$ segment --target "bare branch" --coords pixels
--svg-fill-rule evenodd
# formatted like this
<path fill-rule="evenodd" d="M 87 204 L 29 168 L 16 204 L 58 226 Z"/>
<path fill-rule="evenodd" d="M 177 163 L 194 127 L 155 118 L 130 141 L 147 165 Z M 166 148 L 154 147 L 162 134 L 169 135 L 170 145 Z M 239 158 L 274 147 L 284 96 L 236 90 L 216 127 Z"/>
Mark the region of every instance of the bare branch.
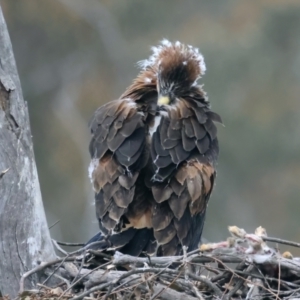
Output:
<path fill-rule="evenodd" d="M 300 248 L 300 243 L 295 242 L 282 239 L 271 237 L 266 237 L 262 236 L 262 238 L 265 242 L 266 241 L 272 242 L 280 244 L 287 245 L 295 247 Z"/>

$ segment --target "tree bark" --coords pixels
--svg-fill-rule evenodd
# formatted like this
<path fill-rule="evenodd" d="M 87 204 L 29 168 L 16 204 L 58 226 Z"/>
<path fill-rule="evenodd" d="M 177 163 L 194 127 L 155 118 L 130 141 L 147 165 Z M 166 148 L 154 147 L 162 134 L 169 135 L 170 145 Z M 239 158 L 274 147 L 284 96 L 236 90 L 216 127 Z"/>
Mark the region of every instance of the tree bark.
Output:
<path fill-rule="evenodd" d="M 12 297 L 16 296 L 19 290 L 19 280 L 23 273 L 35 267 L 41 261 L 47 261 L 55 258 L 55 254 L 48 229 L 44 210 L 41 195 L 33 149 L 27 105 L 24 101 L 11 44 L 5 21 L 0 6 L 0 296 L 8 294 Z M 27 280 L 25 287 L 31 289 L 39 278 L 35 277 Z"/>

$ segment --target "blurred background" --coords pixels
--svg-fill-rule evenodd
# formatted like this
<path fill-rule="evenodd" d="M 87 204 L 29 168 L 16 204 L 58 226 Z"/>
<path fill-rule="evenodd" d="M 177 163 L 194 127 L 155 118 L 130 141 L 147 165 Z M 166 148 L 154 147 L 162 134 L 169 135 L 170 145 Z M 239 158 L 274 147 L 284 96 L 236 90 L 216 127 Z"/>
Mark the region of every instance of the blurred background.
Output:
<path fill-rule="evenodd" d="M 193 0 L 151 1 L 129 0 L 116 1 L 102 0 L 32 0 L 22 1 L 0 0 L 11 37 L 25 99 L 28 103 L 36 158 L 44 204 L 49 226 L 59 221 L 50 231 L 55 239 L 71 242 L 85 242 L 98 231 L 93 204 L 93 194 L 87 171 L 89 162 L 88 145 L 90 136 L 87 124 L 93 112 L 98 106 L 118 97 L 137 74 L 136 62 L 149 56 L 151 47 L 163 38 L 178 40 L 199 47 L 205 58 L 208 71 L 202 80 L 212 105 L 213 110 L 221 114 L 226 127 L 219 126 L 220 153 L 217 183 L 210 201 L 204 235 L 208 240 L 215 241 L 227 238 L 227 225 L 238 225 L 250 232 L 260 225 L 265 226 L 269 235 L 294 240 L 300 242 L 300 37 L 300 0 L 282 0 L 249 1 L 229 0 L 207 1 Z"/>

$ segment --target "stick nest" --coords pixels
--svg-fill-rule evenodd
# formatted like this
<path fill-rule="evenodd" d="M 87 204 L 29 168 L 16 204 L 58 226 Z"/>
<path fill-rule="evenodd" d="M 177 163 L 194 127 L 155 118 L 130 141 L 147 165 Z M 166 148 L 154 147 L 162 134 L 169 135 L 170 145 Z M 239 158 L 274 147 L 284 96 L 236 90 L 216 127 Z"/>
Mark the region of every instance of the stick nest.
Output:
<path fill-rule="evenodd" d="M 104 252 L 88 249 L 84 247 L 72 252 L 67 252 L 59 246 L 70 244 L 53 241 L 56 248 L 64 257 L 59 257 L 54 261 L 41 263 L 34 269 L 24 274 L 21 279 L 19 299 L 29 300 L 38 299 L 99 299 L 103 300 L 112 299 L 162 299 L 166 300 L 189 299 L 289 299 L 300 298 L 300 258 L 294 258 L 290 252 L 281 253 L 273 247 L 269 246 L 266 242 L 274 242 L 291 246 L 300 247 L 300 244 L 268 237 L 264 228 L 260 227 L 256 229 L 255 233 L 248 233 L 243 229 L 233 226 L 229 227 L 230 236 L 226 241 L 210 244 L 202 244 L 199 249 L 187 253 L 185 248 L 183 256 L 169 257 L 133 257 L 113 251 Z M 37 274 L 44 274 L 34 290 L 26 290 L 26 284 Z"/>

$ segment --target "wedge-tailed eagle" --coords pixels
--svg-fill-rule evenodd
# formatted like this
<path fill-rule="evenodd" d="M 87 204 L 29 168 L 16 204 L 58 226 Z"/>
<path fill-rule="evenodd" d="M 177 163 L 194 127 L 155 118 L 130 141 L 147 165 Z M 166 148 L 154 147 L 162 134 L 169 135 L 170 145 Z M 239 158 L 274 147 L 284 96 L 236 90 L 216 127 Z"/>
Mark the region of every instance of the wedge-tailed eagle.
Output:
<path fill-rule="evenodd" d="M 137 77 L 119 99 L 107 103 L 96 110 L 90 123 L 92 137 L 89 148 L 91 159 L 89 171 L 95 194 L 95 205 L 101 233 L 90 241 L 101 240 L 105 241 L 107 248 L 114 248 L 124 253 L 137 256 L 143 253 L 160 256 L 177 255 L 182 253 L 182 247 L 187 246 L 189 251 L 197 248 L 201 238 L 207 205 L 215 182 L 217 161 L 219 149 L 215 122 L 222 123 L 220 116 L 211 110 L 209 101 L 198 81 L 206 69 L 203 57 L 197 48 L 177 42 L 172 43 L 164 39 L 158 46 L 152 48 L 152 54 L 148 59 L 138 63 L 141 69 Z"/>

